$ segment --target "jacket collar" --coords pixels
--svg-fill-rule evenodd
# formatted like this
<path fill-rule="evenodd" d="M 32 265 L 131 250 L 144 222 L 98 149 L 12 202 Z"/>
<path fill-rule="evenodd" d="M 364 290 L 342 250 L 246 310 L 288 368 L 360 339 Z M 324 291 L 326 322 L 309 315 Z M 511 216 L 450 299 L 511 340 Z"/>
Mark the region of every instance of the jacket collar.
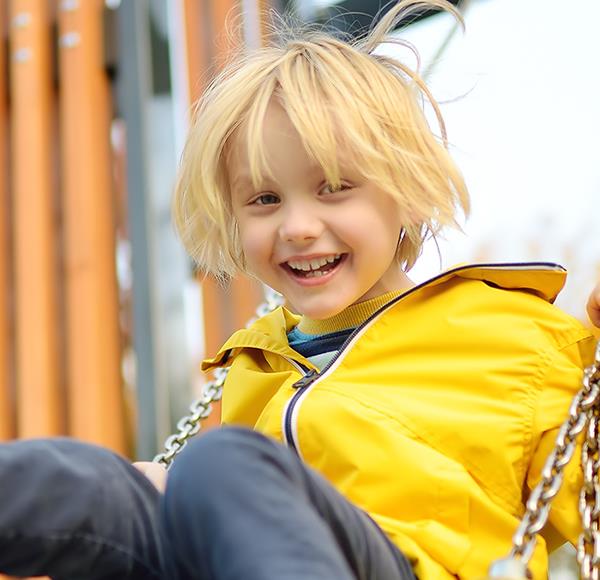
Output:
<path fill-rule="evenodd" d="M 306 361 L 288 345 L 287 333 L 299 323 L 301 317 L 292 313 L 284 307 L 278 307 L 273 311 L 257 320 L 248 328 L 240 329 L 233 334 L 218 351 L 215 357 L 204 360 L 201 367 L 203 371 L 212 368 L 226 362 L 231 352 L 236 349 L 251 348 L 269 351 L 303 363 Z"/>
<path fill-rule="evenodd" d="M 553 303 L 564 286 L 567 275 L 566 269 L 559 264 L 547 262 L 526 262 L 522 263 L 514 263 L 480 264 L 457 266 L 429 280 L 425 284 L 444 282 L 452 277 L 480 280 L 493 284 L 504 289 L 528 291 L 537 295 L 548 302 Z"/>
<path fill-rule="evenodd" d="M 544 262 L 528 262 L 524 263 L 473 264 L 456 266 L 408 290 L 390 302 L 396 302 L 410 294 L 442 284 L 454 278 L 481 280 L 505 289 L 529 291 L 549 302 L 553 302 L 564 285 L 566 278 L 566 269 L 557 264 Z M 214 357 L 204 360 L 201 369 L 205 370 L 224 365 L 234 350 L 246 348 L 265 350 L 294 360 L 302 364 L 306 364 L 306 360 L 288 345 L 287 333 L 300 322 L 300 316 L 295 315 L 282 306 L 255 321 L 249 328 L 238 330 L 229 338 Z"/>

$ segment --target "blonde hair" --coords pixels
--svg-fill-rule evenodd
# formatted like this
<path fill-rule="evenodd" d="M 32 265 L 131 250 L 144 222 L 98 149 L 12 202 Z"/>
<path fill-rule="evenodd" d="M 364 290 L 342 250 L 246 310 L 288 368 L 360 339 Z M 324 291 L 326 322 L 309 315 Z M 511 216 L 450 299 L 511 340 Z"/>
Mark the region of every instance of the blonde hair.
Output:
<path fill-rule="evenodd" d="M 244 54 L 237 54 L 212 81 L 197 104 L 184 152 L 173 204 L 174 223 L 187 250 L 203 271 L 225 279 L 245 269 L 245 261 L 231 207 L 227 168 L 228 151 L 243 134 L 247 141 L 251 174 L 256 186 L 269 168 L 262 144 L 262 130 L 266 110 L 271 99 L 276 98 L 297 130 L 309 154 L 320 164 L 329 183 L 335 186 L 340 184 L 339 151 L 353 155 L 361 173 L 398 201 L 412 218 L 401 233 L 397 253 L 398 263 L 407 271 L 413 266 L 429 233 L 434 236 L 445 226 L 458 226 L 456 215 L 460 208 L 467 215 L 469 208 L 468 192 L 461 174 L 448 153 L 445 127 L 439 108 L 419 74 L 396 59 L 373 52 L 383 42 L 400 42 L 387 36 L 396 23 L 414 9 L 437 7 L 451 11 L 462 21 L 454 7 L 444 0 L 421 2 L 403 0 L 395 5 L 366 37 L 346 42 L 322 30 L 299 31 L 278 25 L 267 46 Z M 435 112 L 442 138 L 434 136 L 425 118 L 422 101 L 430 102 Z"/>

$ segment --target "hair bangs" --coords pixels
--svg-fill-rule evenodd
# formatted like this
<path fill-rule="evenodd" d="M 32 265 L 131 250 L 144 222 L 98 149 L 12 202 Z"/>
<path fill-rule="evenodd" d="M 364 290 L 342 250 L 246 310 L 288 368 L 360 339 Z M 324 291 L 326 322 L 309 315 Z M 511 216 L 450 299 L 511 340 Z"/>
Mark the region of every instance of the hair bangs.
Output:
<path fill-rule="evenodd" d="M 334 185 L 340 185 L 339 139 L 340 128 L 335 110 L 335 105 L 326 82 L 319 73 L 317 64 L 310 54 L 310 47 L 298 41 L 294 45 L 295 51 L 288 59 L 283 60 L 278 70 L 278 84 L 276 96 L 299 135 L 308 155 L 322 168 L 328 182 Z"/>

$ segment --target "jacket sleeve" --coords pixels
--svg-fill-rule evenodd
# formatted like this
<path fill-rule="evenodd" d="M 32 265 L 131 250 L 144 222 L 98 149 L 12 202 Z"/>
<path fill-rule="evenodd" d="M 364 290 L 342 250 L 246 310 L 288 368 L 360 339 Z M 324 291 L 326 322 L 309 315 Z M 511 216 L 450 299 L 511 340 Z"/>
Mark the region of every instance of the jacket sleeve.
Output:
<path fill-rule="evenodd" d="M 546 377 L 538 398 L 534 421 L 534 449 L 527 476 L 527 489 L 532 490 L 541 478 L 541 472 L 548 457 L 555 446 L 559 429 L 568 416 L 569 407 L 574 396 L 581 387 L 583 368 L 593 361 L 594 339 L 587 335 L 554 352 L 549 358 Z M 576 543 L 581 530 L 578 502 L 582 483 L 581 458 L 581 444 L 582 436 L 580 436 L 570 463 L 564 468 L 562 488 L 552 502 L 548 525 L 542 532 L 550 550 L 557 548 L 566 541 Z"/>

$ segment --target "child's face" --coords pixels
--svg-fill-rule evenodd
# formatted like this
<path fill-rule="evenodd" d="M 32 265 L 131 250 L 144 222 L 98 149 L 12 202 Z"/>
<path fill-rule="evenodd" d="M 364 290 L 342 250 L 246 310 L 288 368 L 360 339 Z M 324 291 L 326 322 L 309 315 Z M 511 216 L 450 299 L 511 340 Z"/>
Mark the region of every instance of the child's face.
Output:
<path fill-rule="evenodd" d="M 282 293 L 297 312 L 314 319 L 330 318 L 352 304 L 409 286 L 410 282 L 394 259 L 402 225 L 401 210 L 392 198 L 367 181 L 353 167 L 341 167 L 342 189 L 333 192 L 327 184 L 321 167 L 309 157 L 297 132 L 281 106 L 273 102 L 269 105 L 264 126 L 264 150 L 273 176 L 264 180 L 256 190 L 252 184 L 244 139 L 239 139 L 235 144 L 228 163 L 233 212 L 238 224 L 241 242 L 248 269 L 264 283 Z"/>

